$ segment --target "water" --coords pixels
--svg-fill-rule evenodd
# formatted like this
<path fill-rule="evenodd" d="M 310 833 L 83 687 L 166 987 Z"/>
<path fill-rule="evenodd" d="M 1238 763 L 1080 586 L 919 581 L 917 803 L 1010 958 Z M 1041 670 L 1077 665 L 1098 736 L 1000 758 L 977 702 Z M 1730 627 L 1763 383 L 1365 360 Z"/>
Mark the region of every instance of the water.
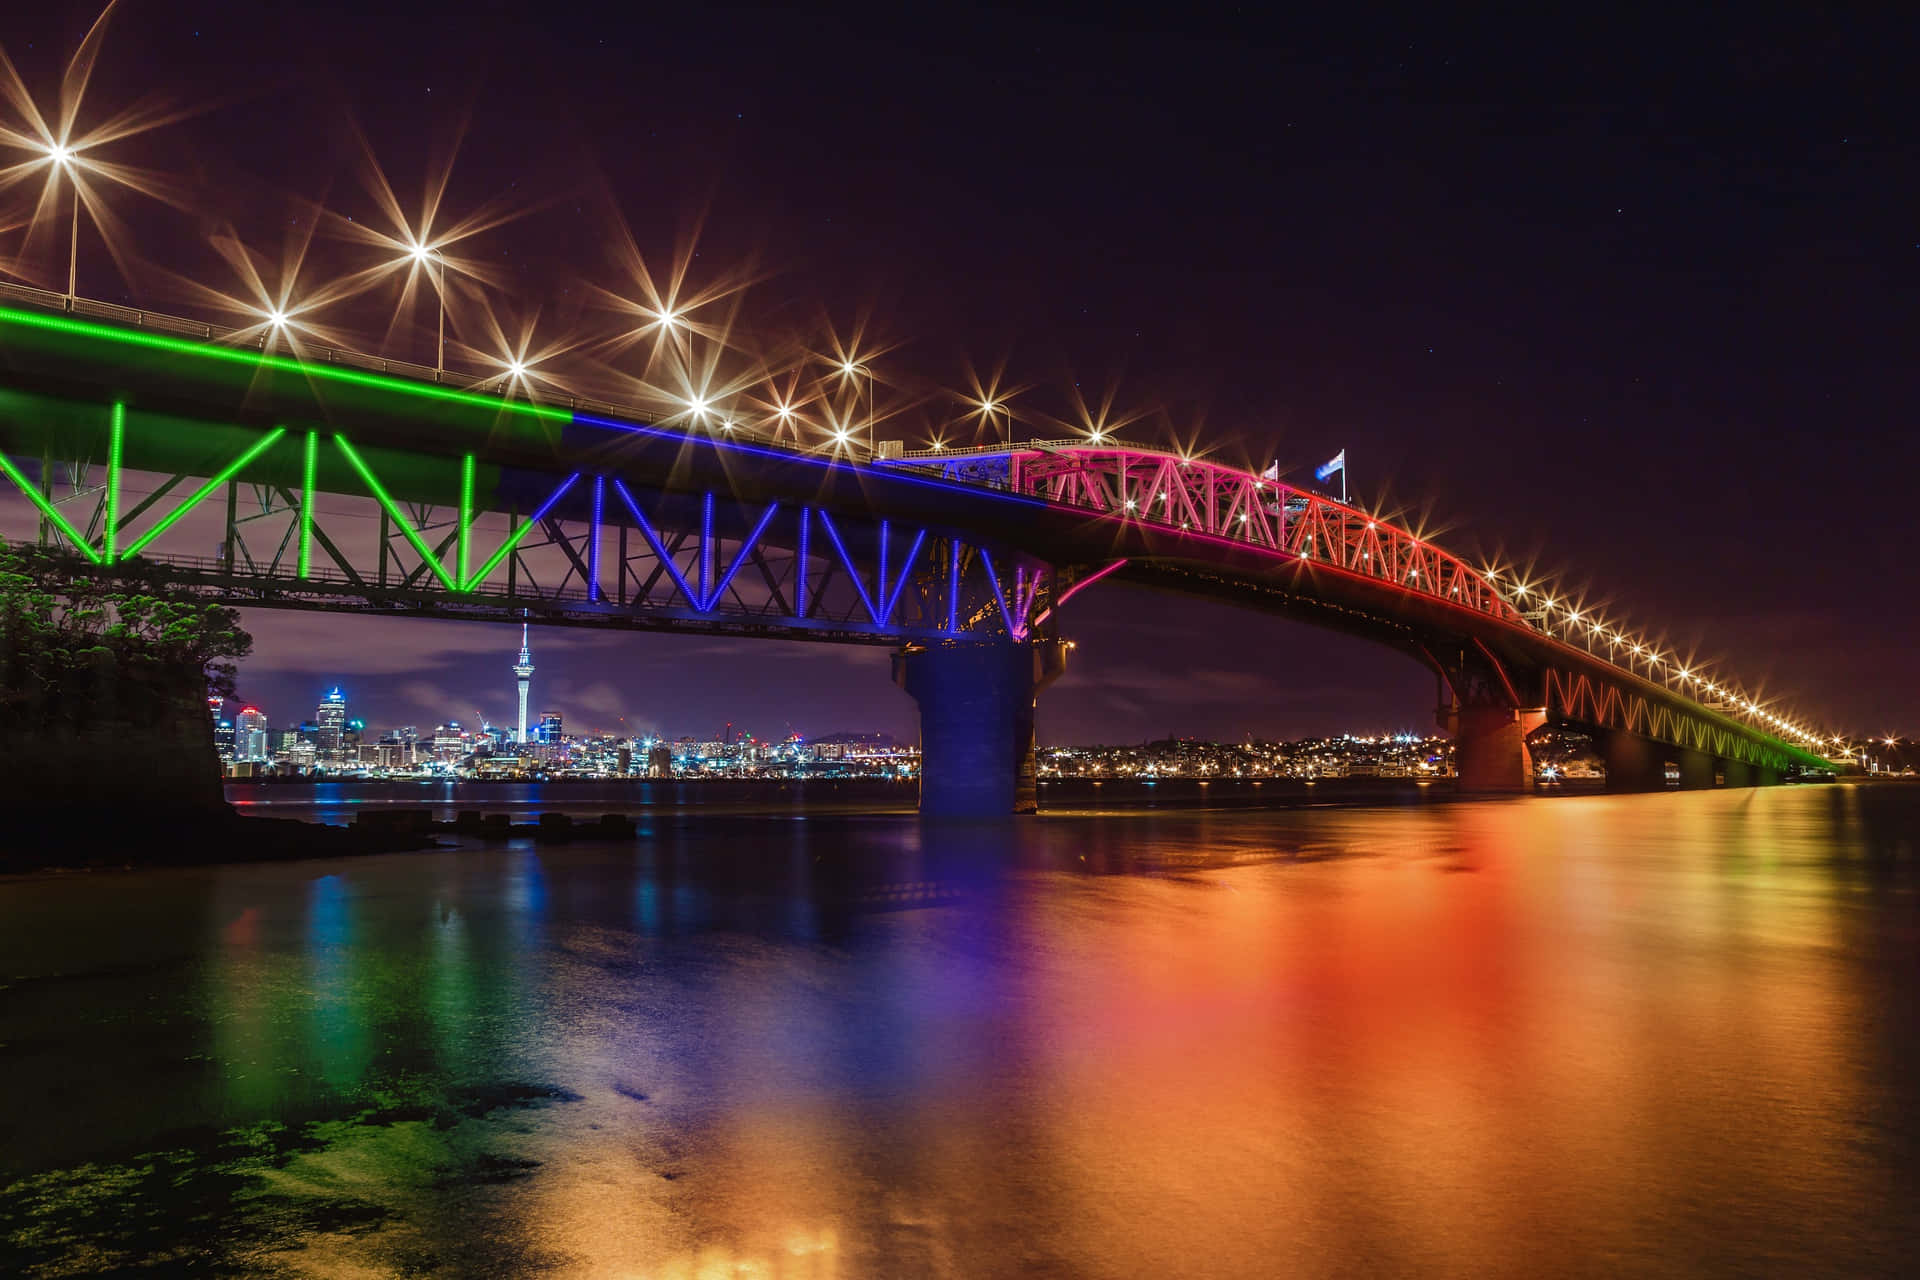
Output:
<path fill-rule="evenodd" d="M 494 847 L 362 859 L 0 880 L 0 1272 L 38 1276 L 118 1274 L 696 1277 L 1910 1274 L 1920 1218 L 1920 788 L 1836 787 L 1373 808 L 1079 813 L 943 833 L 903 817 L 654 815 L 629 844 Z"/>

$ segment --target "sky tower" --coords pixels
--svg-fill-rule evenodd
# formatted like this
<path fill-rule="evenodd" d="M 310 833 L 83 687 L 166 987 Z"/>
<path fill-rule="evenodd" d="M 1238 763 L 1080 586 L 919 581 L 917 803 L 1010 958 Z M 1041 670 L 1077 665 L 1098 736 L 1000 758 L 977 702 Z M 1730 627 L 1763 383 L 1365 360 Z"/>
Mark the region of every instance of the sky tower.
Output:
<path fill-rule="evenodd" d="M 516 742 L 524 744 L 527 740 L 527 712 L 530 681 L 534 671 L 528 640 L 528 625 L 523 622 L 522 646 L 513 669 L 518 685 L 518 729 Z"/>

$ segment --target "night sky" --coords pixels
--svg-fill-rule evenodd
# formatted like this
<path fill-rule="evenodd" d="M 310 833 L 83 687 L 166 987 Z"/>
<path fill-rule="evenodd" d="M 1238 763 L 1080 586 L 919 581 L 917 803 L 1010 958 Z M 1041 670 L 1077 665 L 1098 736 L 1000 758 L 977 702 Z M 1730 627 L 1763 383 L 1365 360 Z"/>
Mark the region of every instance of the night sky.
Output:
<path fill-rule="evenodd" d="M 716 6 L 179 4 L 149 0 L 115 13 L 88 107 L 103 113 L 151 94 L 203 111 L 106 154 L 174 175 L 198 217 L 124 191 L 112 197 L 138 258 L 120 278 L 96 240 L 82 239 L 81 293 L 188 312 L 194 306 L 159 268 L 233 287 L 205 238 L 226 225 L 274 253 L 313 202 L 368 218 L 350 121 L 362 129 L 411 210 L 432 156 L 466 125 L 446 204 L 454 214 L 499 197 L 533 211 L 473 243 L 510 278 L 509 304 L 554 334 L 585 326 L 583 279 L 615 286 L 606 246 L 619 219 L 660 266 L 697 226 L 696 281 L 753 270 L 741 325 L 803 334 L 868 321 L 894 434 L 919 437 L 947 413 L 926 396 L 1002 359 L 1030 411 L 1066 413 L 1062 387 L 1148 414 L 1126 434 L 1308 473 L 1344 446 L 1356 495 L 1469 555 L 1534 565 L 1608 613 L 1842 732 L 1920 732 L 1914 520 L 1920 106 L 1905 81 L 1920 49 L 1911 20 L 1540 17 L 1529 19 L 1208 17 L 1178 6 L 1141 17 L 1090 7 L 1080 19 L 905 5 L 844 17 Z M 1231 738 L 1432 725 L 1433 678 L 1401 656 L 1280 620 L 1102 586 L 1075 600 L 1076 665 L 1041 701 L 1042 741 L 1130 741 L 1172 733 Z M 536 632 L 536 701 L 578 728 L 706 734 L 728 721 L 766 735 L 873 729 L 913 737 L 913 704 L 888 684 L 884 650 Z M 257 613 L 240 689 L 278 724 L 305 718 L 325 686 L 342 684 L 373 727 L 511 714 L 514 634 L 499 626 Z M 42 98 L 97 8 L 51 5 L 6 14 L 0 41 Z M 365 265 L 351 246 L 316 241 L 311 279 Z"/>

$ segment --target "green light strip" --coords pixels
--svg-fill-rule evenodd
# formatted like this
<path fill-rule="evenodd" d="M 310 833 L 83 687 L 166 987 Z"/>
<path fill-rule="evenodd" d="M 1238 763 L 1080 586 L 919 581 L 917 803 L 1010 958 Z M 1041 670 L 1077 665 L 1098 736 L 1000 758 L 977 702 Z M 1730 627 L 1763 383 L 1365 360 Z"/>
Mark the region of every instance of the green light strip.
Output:
<path fill-rule="evenodd" d="M 313 524 L 313 512 L 317 459 L 317 432 L 309 431 L 306 436 L 304 452 L 303 486 L 300 510 L 300 522 L 298 556 L 298 577 L 302 580 L 309 578 Z"/>
<path fill-rule="evenodd" d="M 555 421 L 571 421 L 572 411 L 549 406 L 515 402 L 475 392 L 416 383 L 396 377 L 303 362 L 291 357 L 246 351 L 153 333 L 127 330 L 60 315 L 47 315 L 0 306 L 0 324 L 11 324 L 102 340 L 174 354 L 194 356 L 258 369 L 266 368 L 298 373 L 304 377 Z"/>
<path fill-rule="evenodd" d="M 256 443 L 221 471 L 206 482 L 189 497 L 127 547 L 122 554 L 123 559 L 133 557 L 195 506 L 213 493 L 240 470 L 279 440 L 285 433 L 285 428 L 276 427 L 273 431 Z"/>
<path fill-rule="evenodd" d="M 375 497 L 399 526 L 403 533 L 422 559 L 448 589 L 457 591 L 463 589 L 451 579 L 432 552 L 379 482 L 367 465 L 343 436 L 336 434 L 333 439 Z"/>
<path fill-rule="evenodd" d="M 469 530 L 472 516 L 475 456 L 469 453 L 463 459 L 461 498 L 458 533 L 458 580 L 463 584 L 468 583 L 469 546 L 470 542 Z"/>
<path fill-rule="evenodd" d="M 554 492 L 545 504 L 514 531 L 472 577 L 466 580 L 461 590 L 471 591 L 478 585 L 512 552 L 519 542 L 554 503 L 578 478 L 577 474 L 567 478 Z"/>
<path fill-rule="evenodd" d="M 115 401 L 111 411 L 107 487 L 105 501 L 105 526 L 101 564 L 114 563 L 118 521 L 120 475 L 125 419 L 125 402 Z"/>
<path fill-rule="evenodd" d="M 82 536 L 57 508 L 50 503 L 26 478 L 4 454 L 0 454 L 0 469 L 73 544 L 76 548 L 95 564 L 101 563 L 101 556 L 90 547 Z"/>

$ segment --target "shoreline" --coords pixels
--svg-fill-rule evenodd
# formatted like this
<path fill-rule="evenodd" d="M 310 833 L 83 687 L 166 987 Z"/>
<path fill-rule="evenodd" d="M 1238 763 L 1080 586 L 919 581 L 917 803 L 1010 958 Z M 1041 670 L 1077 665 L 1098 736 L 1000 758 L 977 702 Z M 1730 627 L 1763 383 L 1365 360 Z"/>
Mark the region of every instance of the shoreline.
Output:
<path fill-rule="evenodd" d="M 635 796 L 572 797 L 530 795 L 518 800 L 491 803 L 469 793 L 423 804 L 416 785 L 377 781 L 308 784 L 304 791 L 382 788 L 414 793 L 389 797 L 335 796 L 330 803 L 311 799 L 287 806 L 351 812 L 353 822 L 330 822 L 322 811 L 305 818 L 247 811 L 274 803 L 242 800 L 201 819 L 173 817 L 163 824 L 142 814 L 85 824 L 29 822 L 15 828 L 8 852 L 0 855 L 0 876 L 243 865 L 463 848 L 445 836 L 492 845 L 527 838 L 541 844 L 645 839 L 639 821 L 655 817 L 790 821 L 797 817 L 915 817 L 912 802 L 899 796 L 915 784 L 881 780 L 839 780 L 828 788 L 869 794 L 801 796 L 781 805 L 647 799 Z M 1107 812 L 1296 810 L 1303 808 L 1361 809 L 1445 804 L 1488 797 L 1462 797 L 1447 780 L 1360 778 L 1337 779 L 1043 779 L 1039 818 Z M 1540 788 L 1507 799 L 1606 795 L 1603 782 Z M 694 780 L 582 780 L 578 783 L 618 788 L 679 787 Z M 1920 785 L 1915 779 L 1865 777 L 1838 780 L 1879 786 Z M 742 782 L 753 791 L 780 780 L 702 779 L 699 787 Z M 23 849 L 58 850 L 62 857 L 19 856 Z M 294 790 L 297 783 L 272 783 L 272 791 Z M 444 788 L 452 792 L 466 785 L 449 779 Z M 555 783 L 521 784 L 542 791 Z"/>

